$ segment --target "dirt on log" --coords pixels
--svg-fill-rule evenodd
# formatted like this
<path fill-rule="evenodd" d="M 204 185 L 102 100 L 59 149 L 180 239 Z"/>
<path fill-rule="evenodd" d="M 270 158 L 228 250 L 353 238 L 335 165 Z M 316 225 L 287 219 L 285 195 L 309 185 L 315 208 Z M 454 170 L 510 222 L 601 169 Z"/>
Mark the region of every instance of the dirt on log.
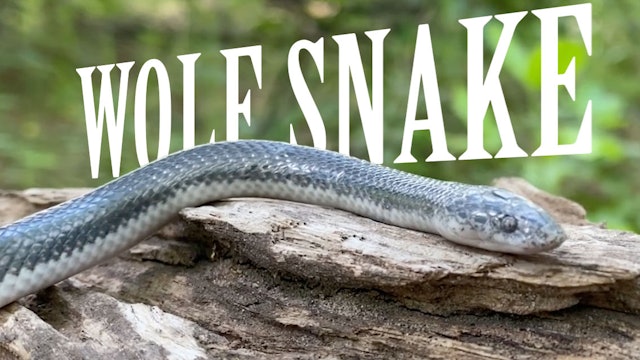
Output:
<path fill-rule="evenodd" d="M 496 185 L 524 195 L 548 210 L 563 226 L 570 237 L 560 248 L 540 255 L 518 256 L 493 253 L 452 244 L 437 236 L 390 226 L 335 209 L 269 199 L 234 199 L 182 210 L 177 221 L 124 254 L 0 310 L 0 359 L 189 359 L 236 358 L 245 359 L 430 358 L 501 359 L 528 358 L 604 358 L 631 359 L 640 357 L 640 235 L 588 223 L 581 205 L 544 193 L 518 178 L 499 179 Z M 6 223 L 84 193 L 87 189 L 0 191 L 0 223 Z"/>

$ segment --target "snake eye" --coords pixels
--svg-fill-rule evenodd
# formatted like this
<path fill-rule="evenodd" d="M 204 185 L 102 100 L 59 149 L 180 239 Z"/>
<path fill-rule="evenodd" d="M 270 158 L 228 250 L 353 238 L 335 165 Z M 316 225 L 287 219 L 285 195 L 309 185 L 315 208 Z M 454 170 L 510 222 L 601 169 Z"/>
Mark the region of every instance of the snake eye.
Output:
<path fill-rule="evenodd" d="M 517 221 L 514 217 L 510 216 L 506 216 L 501 219 L 501 220 L 500 224 L 503 231 L 507 233 L 511 233 L 515 231 L 517 228 Z"/>

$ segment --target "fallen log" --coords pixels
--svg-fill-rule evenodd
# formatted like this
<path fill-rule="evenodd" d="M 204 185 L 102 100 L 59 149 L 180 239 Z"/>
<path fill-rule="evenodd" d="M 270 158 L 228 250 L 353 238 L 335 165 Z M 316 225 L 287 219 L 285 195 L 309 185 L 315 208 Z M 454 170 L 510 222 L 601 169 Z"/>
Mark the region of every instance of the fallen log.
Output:
<path fill-rule="evenodd" d="M 560 248 L 544 254 L 525 256 L 498 254 L 457 245 L 436 236 L 390 226 L 335 209 L 267 199 L 235 199 L 181 211 L 180 219 L 123 255 L 0 310 L 0 358 L 83 358 L 106 359 L 155 358 L 299 358 L 334 357 L 375 358 L 406 357 L 499 358 L 575 356 L 579 357 L 632 358 L 640 353 L 640 236 L 587 222 L 583 208 L 565 199 L 545 194 L 519 179 L 503 179 L 496 183 L 536 201 L 562 223 L 570 238 Z M 0 193 L 0 223 L 6 223 L 82 193 L 88 189 L 35 189 Z"/>

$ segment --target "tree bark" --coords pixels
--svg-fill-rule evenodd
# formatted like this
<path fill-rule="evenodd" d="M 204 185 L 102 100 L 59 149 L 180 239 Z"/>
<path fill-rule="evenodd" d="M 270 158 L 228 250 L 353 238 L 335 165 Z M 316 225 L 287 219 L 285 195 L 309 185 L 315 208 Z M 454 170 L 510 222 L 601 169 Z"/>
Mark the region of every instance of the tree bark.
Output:
<path fill-rule="evenodd" d="M 548 210 L 564 227 L 570 238 L 557 250 L 538 255 L 518 256 L 493 253 L 452 244 L 438 236 L 394 227 L 338 210 L 290 202 L 261 199 L 235 199 L 183 210 L 175 223 L 120 256 L 0 310 L 0 359 L 94 359 L 319 358 L 558 358 L 634 358 L 640 354 L 640 236 L 587 222 L 583 207 L 568 200 L 546 194 L 519 179 L 500 179 L 496 184 L 528 197 Z M 88 189 L 32 190 L 0 193 L 0 222 L 6 223 L 78 195 Z"/>

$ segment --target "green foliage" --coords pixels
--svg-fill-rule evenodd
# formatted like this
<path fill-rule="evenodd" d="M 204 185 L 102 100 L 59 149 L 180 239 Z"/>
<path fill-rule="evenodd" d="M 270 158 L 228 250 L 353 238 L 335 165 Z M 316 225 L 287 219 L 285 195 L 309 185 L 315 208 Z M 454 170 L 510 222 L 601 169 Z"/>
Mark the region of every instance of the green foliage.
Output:
<path fill-rule="evenodd" d="M 417 27 L 428 22 L 430 26 L 449 149 L 457 157 L 465 151 L 467 142 L 466 33 L 458 19 L 587 2 L 583 1 L 425 1 L 253 0 L 249 1 L 165 0 L 159 1 L 91 0 L 55 2 L 39 0 L 8 0 L 0 4 L 0 188 L 97 185 L 112 179 L 106 134 L 103 139 L 100 179 L 90 180 L 83 102 L 76 68 L 136 60 L 129 87 L 121 174 L 136 168 L 133 122 L 133 97 L 137 72 L 146 60 L 154 58 L 163 61 L 170 75 L 172 96 L 172 152 L 182 147 L 182 66 L 176 55 L 202 52 L 196 66 L 196 142 L 207 142 L 214 128 L 218 142 L 225 138 L 226 63 L 219 50 L 259 44 L 263 46 L 263 87 L 259 91 L 248 63 L 242 62 L 241 92 L 252 89 L 252 126 L 241 123 L 240 137 L 288 140 L 289 123 L 294 125 L 299 142 L 311 144 L 309 133 L 288 81 L 287 52 L 296 40 L 325 38 L 324 83 L 308 55 L 301 55 L 303 71 L 327 127 L 329 147 L 337 150 L 338 120 L 338 48 L 331 35 L 357 33 L 365 71 L 370 79 L 371 46 L 363 31 L 387 28 L 392 29 L 385 41 L 384 109 L 385 119 L 385 163 L 390 166 L 400 150 Z M 593 152 L 588 155 L 423 163 L 431 151 L 428 131 L 415 133 L 413 153 L 419 163 L 396 165 L 402 169 L 434 177 L 474 183 L 486 183 L 498 176 L 521 176 L 541 188 L 573 199 L 586 206 L 591 220 L 608 222 L 611 227 L 640 231 L 639 203 L 640 145 L 639 73 L 640 55 L 636 45 L 637 17 L 640 13 L 640 3 L 630 0 L 611 2 L 593 1 L 593 55 L 588 57 L 573 21 L 564 21 L 560 33 L 559 68 L 562 72 L 575 57 L 577 86 L 575 102 L 560 88 L 560 142 L 573 143 L 588 100 L 593 105 Z M 530 155 L 540 144 L 540 51 L 539 20 L 530 13 L 519 24 L 500 77 L 519 145 Z M 148 141 L 151 159 L 156 155 L 158 106 L 156 78 L 151 75 L 147 101 Z M 367 156 L 359 113 L 352 95 L 352 153 L 361 157 Z M 489 63 L 503 27 L 494 19 L 485 28 L 485 69 Z M 484 137 L 486 149 L 494 155 L 501 146 L 491 108 L 485 120 Z M 429 116 L 423 100 L 419 103 L 418 116 Z"/>

